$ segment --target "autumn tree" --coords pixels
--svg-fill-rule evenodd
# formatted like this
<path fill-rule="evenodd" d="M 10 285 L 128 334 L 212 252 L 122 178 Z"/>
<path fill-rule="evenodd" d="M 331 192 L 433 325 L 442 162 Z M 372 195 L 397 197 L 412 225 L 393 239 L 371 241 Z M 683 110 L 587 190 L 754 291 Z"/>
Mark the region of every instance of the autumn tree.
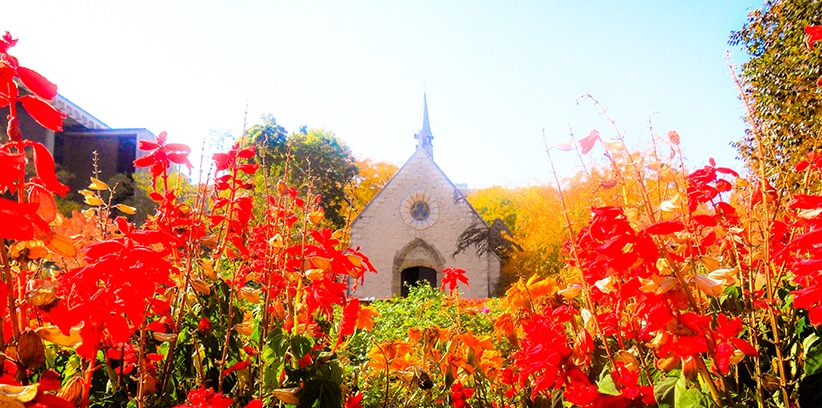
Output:
<path fill-rule="evenodd" d="M 366 158 L 356 160 L 355 164 L 358 170 L 358 172 L 351 183 L 346 186 L 347 200 L 344 205 L 342 214 L 348 217 L 349 221 L 353 220 L 371 200 L 387 183 L 390 179 L 398 170 L 397 166 L 391 163 L 376 161 Z"/>
<path fill-rule="evenodd" d="M 269 180 L 275 180 L 288 174 L 289 184 L 304 187 L 310 185 L 313 191 L 321 193 L 321 202 L 327 218 L 335 228 L 344 227 L 346 216 L 342 211 L 345 202 L 346 188 L 353 180 L 357 172 L 355 160 L 349 147 L 332 132 L 320 129 L 307 129 L 303 127 L 297 132 L 288 134 L 282 126 L 278 124 L 272 115 L 264 115 L 261 123 L 251 127 L 247 132 L 248 140 L 257 147 L 260 155 L 259 161 L 265 165 Z"/>
<path fill-rule="evenodd" d="M 822 95 L 817 89 L 817 80 L 822 72 L 819 47 L 810 52 L 803 29 L 810 24 L 822 24 L 822 0 L 768 0 L 761 8 L 748 14 L 748 20 L 739 31 L 732 33 L 729 44 L 741 47 L 751 58 L 741 66 L 741 77 L 743 96 L 752 104 L 753 116 L 747 118 L 749 127 L 744 137 L 735 144 L 748 166 L 758 170 L 755 133 L 759 134 L 766 154 L 764 158 L 769 178 L 778 183 L 779 188 L 791 189 L 796 184 L 794 166 L 819 145 L 819 136 L 822 129 Z"/>

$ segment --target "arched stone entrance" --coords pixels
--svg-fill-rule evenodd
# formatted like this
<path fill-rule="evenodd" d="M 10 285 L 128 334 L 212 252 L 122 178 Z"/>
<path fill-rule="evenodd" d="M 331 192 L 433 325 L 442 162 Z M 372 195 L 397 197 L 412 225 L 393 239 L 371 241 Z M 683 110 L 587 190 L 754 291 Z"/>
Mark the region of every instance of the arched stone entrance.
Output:
<path fill-rule="evenodd" d="M 408 291 L 406 283 L 411 284 L 416 284 L 422 281 L 428 282 L 432 287 L 436 287 L 441 280 L 441 271 L 445 264 L 445 259 L 436 248 L 421 239 L 417 238 L 398 251 L 394 259 L 392 279 L 392 293 L 396 295 L 407 296 Z"/>
<path fill-rule="evenodd" d="M 400 285 L 400 293 L 402 297 L 407 297 L 409 293 L 409 287 L 416 285 L 422 282 L 426 282 L 430 287 L 436 287 L 437 283 L 437 271 L 433 269 L 425 267 L 411 267 L 402 270 L 400 278 L 401 278 Z"/>

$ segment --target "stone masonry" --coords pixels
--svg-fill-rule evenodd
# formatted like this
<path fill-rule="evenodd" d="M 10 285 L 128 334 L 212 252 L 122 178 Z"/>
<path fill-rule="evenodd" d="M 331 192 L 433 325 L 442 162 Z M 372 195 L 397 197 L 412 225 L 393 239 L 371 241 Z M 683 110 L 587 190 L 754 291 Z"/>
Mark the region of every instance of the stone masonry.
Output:
<path fill-rule="evenodd" d="M 355 292 L 350 289 L 348 294 L 361 298 L 388 298 L 401 293 L 403 270 L 416 267 L 430 268 L 436 272 L 436 286 L 441 286 L 443 268 L 454 267 L 464 269 L 469 280 L 469 288 L 460 285 L 460 296 L 471 298 L 485 298 L 493 295 L 499 279 L 500 261 L 494 253 L 488 253 L 478 257 L 472 249 L 452 257 L 458 236 L 467 228 L 476 222 L 483 222 L 458 188 L 448 178 L 436 164 L 431 156 L 431 139 L 426 102 L 424 110 L 423 128 L 417 136 L 418 144 L 416 151 L 363 210 L 351 225 L 351 245 L 360 247 L 379 273 L 366 275 L 364 284 L 359 285 Z"/>

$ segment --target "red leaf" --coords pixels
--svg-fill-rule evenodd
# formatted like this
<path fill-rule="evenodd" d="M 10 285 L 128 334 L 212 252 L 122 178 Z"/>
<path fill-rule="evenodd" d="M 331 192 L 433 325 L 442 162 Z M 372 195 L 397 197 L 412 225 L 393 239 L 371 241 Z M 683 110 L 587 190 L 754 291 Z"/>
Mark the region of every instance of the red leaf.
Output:
<path fill-rule="evenodd" d="M 705 226 L 711 227 L 717 225 L 717 221 L 715 216 L 703 214 L 697 214 L 692 217 L 693 221 L 698 224 Z"/>
<path fill-rule="evenodd" d="M 161 361 L 166 357 L 162 354 L 154 353 L 147 353 L 146 356 L 146 358 L 152 361 Z"/>
<path fill-rule="evenodd" d="M 738 349 L 747 355 L 754 356 L 759 356 L 758 351 L 750 343 L 740 338 L 734 337 L 730 339 L 732 344 Z"/>
<path fill-rule="evenodd" d="M 582 154 L 587 154 L 592 150 L 595 145 L 596 141 L 600 139 L 598 131 L 593 129 L 588 136 L 580 140 L 580 145 Z"/>
<path fill-rule="evenodd" d="M 797 194 L 793 196 L 793 199 L 789 206 L 790 208 L 799 209 L 814 209 L 822 207 L 822 196 L 807 195 L 801 194 Z"/>
<path fill-rule="evenodd" d="M 723 192 L 731 191 L 733 187 L 731 183 L 726 180 L 722 179 L 718 179 L 716 183 L 716 188 L 720 193 Z"/>
<path fill-rule="evenodd" d="M 138 149 L 147 151 L 154 150 L 160 147 L 160 145 L 152 141 L 144 140 L 139 140 L 138 143 Z"/>
<path fill-rule="evenodd" d="M 117 241 L 110 240 L 108 241 L 101 241 L 89 245 L 84 248 L 86 252 L 85 259 L 88 261 L 93 261 L 106 255 L 120 252 L 124 248 L 123 244 Z"/>
<path fill-rule="evenodd" d="M 34 153 L 33 158 L 37 174 L 39 178 L 47 189 L 60 196 L 64 196 L 70 191 L 69 187 L 61 183 L 56 177 L 54 160 L 51 154 L 45 146 L 36 142 L 28 142 L 27 144 L 31 146 Z"/>
<path fill-rule="evenodd" d="M 735 177 L 739 177 L 738 173 L 732 169 L 725 167 L 715 167 L 715 170 L 720 173 L 731 175 Z"/>
<path fill-rule="evenodd" d="M 188 153 L 174 152 L 169 152 L 168 157 L 169 161 L 178 164 L 185 164 L 189 170 L 193 167 L 188 158 Z"/>
<path fill-rule="evenodd" d="M 804 31 L 807 35 L 806 41 L 809 49 L 813 49 L 814 43 L 818 41 L 822 40 L 822 26 L 811 25 L 805 27 Z"/>
<path fill-rule="evenodd" d="M 16 240 L 29 240 L 34 238 L 35 226 L 42 230 L 46 230 L 50 227 L 35 214 L 39 205 L 32 203 L 20 203 L 3 198 L 0 198 L 0 225 L 3 225 L 0 229 L 0 238 L 4 238 Z"/>
<path fill-rule="evenodd" d="M 30 408 L 74 408 L 75 404 L 62 398 L 52 394 L 38 393 L 33 405 L 27 406 Z"/>
<path fill-rule="evenodd" d="M 38 391 L 55 391 L 60 389 L 61 385 L 60 374 L 56 371 L 52 369 L 47 369 L 41 376 L 38 388 Z"/>
<path fill-rule="evenodd" d="M 228 368 L 223 371 L 223 375 L 228 375 L 233 372 L 239 370 L 245 369 L 246 368 L 250 365 L 249 362 L 243 361 L 234 364 Z"/>
<path fill-rule="evenodd" d="M 263 403 L 261 399 L 254 399 L 250 401 L 244 408 L 263 408 Z"/>
<path fill-rule="evenodd" d="M 180 143 L 169 143 L 164 146 L 166 150 L 182 153 L 190 153 L 192 149 L 188 146 L 184 144 Z"/>
<path fill-rule="evenodd" d="M 255 173 L 258 169 L 259 165 L 255 163 L 247 163 L 249 164 L 245 164 L 237 166 L 238 169 L 243 172 L 250 175 Z"/>
<path fill-rule="evenodd" d="M 226 153 L 216 153 L 211 157 L 215 163 L 216 169 L 218 171 L 226 170 L 231 164 L 229 161 L 229 155 Z"/>
<path fill-rule="evenodd" d="M 255 153 L 255 146 L 251 146 L 247 148 L 237 152 L 237 156 L 240 158 L 244 158 L 246 159 L 254 157 Z"/>
<path fill-rule="evenodd" d="M 59 132 L 63 130 L 62 125 L 66 115 L 58 110 L 41 98 L 31 95 L 25 95 L 18 98 L 27 112 L 42 126 L 51 130 Z"/>
<path fill-rule="evenodd" d="M 7 189 L 14 193 L 17 188 L 17 182 L 25 176 L 25 169 L 26 161 L 25 154 L 21 153 L 9 153 L 4 151 L 0 151 L 0 192 L 3 192 Z"/>
<path fill-rule="evenodd" d="M 24 67 L 18 67 L 17 71 L 17 75 L 27 88 L 37 95 L 46 100 L 54 99 L 57 95 L 57 86 L 35 71 Z"/>
<path fill-rule="evenodd" d="M 356 328 L 356 324 L 361 307 L 358 298 L 351 298 L 344 308 L 339 330 L 338 333 L 338 339 L 335 347 L 341 343 L 343 338 L 348 335 L 353 334 Z"/>
<path fill-rule="evenodd" d="M 645 232 L 649 234 L 659 235 L 663 235 L 670 234 L 684 230 L 685 228 L 681 221 L 661 221 L 656 223 L 652 224 L 645 228 Z"/>
<path fill-rule="evenodd" d="M 135 167 L 145 167 L 152 166 L 155 162 L 157 160 L 155 156 L 153 155 L 148 155 L 134 160 L 133 163 Z"/>

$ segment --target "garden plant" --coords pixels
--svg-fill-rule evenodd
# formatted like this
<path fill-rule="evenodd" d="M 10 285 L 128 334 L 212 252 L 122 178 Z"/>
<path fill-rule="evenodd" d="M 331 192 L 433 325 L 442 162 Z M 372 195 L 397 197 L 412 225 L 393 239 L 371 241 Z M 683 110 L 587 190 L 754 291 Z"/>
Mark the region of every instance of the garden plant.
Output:
<path fill-rule="evenodd" d="M 320 205 L 323 195 L 309 184 L 290 186 L 287 153 L 282 178 L 254 183 L 259 166 L 255 149 L 242 139 L 225 152 L 214 154 L 212 168 L 190 198 L 183 199 L 173 165 L 191 169 L 188 146 L 168 141 L 165 132 L 137 146 L 145 154 L 134 162 L 152 176 L 150 196 L 158 209 L 145 219 L 128 221 L 135 208 L 111 201 L 117 187 L 102 182 L 98 173 L 81 192 L 87 208 L 70 218 L 57 212 L 54 197 L 69 191 L 55 176 L 54 160 L 44 145 L 26 139 L 18 125 L 19 109 L 24 109 L 42 126 L 59 132 L 64 115 L 49 104 L 58 88 L 8 53 L 17 41 L 8 33 L 0 39 L 0 106 L 9 109 L 6 139 L 0 147 L 0 311 L 0 405 L 11 407 L 535 407 L 571 406 L 602 407 L 819 406 L 822 396 L 822 216 L 822 156 L 813 150 L 794 168 L 804 182 L 797 192 L 772 188 L 764 164 L 747 176 L 713 162 L 692 171 L 685 167 L 678 134 L 652 135 L 648 152 L 630 151 L 614 121 L 611 138 L 594 131 L 585 137 L 547 150 L 574 152 L 583 160 L 594 149 L 603 149 L 608 163 L 597 171 L 601 194 L 585 226 L 573 223 L 563 197 L 566 239 L 563 270 L 554 275 L 523 274 L 500 298 L 482 300 L 461 298 L 459 289 L 471 285 L 462 269 L 446 268 L 440 288 L 415 287 L 408 297 L 361 303 L 356 296 L 356 285 L 375 271 L 365 254 L 348 246 L 346 229 L 332 229 Z M 807 27 L 809 46 L 822 38 L 822 27 Z M 760 140 L 757 155 L 768 155 Z"/>

